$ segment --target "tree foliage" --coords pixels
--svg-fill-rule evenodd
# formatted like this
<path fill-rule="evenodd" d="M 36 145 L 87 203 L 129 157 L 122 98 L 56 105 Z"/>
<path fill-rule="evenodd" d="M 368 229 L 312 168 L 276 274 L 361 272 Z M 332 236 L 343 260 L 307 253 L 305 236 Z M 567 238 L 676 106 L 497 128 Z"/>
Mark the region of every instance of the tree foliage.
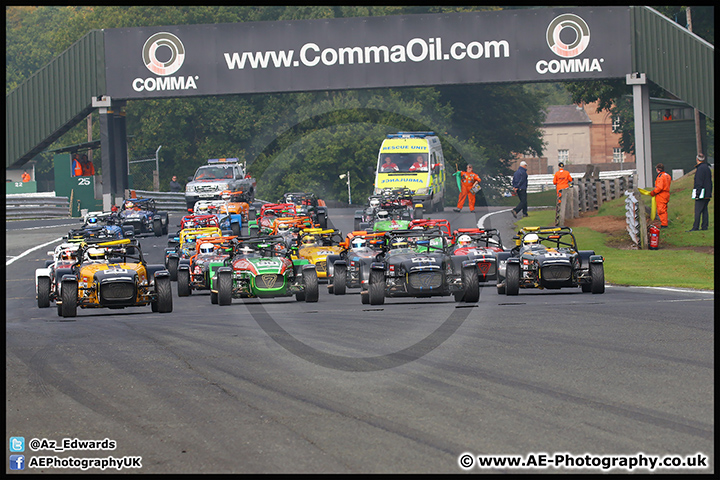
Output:
<path fill-rule="evenodd" d="M 507 84 L 310 92 L 164 99 L 132 100 L 125 106 L 130 159 L 148 158 L 162 145 L 160 156 L 161 188 L 166 188 L 173 173 L 183 180 L 208 158 L 237 157 L 247 160 L 250 172 L 258 178 L 259 196 L 275 201 L 286 190 L 312 190 L 327 199 L 345 199 L 348 185 L 338 175 L 350 172 L 353 202 L 363 202 L 372 189 L 373 171 L 380 145 L 386 134 L 403 130 L 433 130 L 441 137 L 450 174 L 469 163 L 485 178 L 510 174 L 506 161 L 516 153 L 543 153 L 541 129 L 548 95 L 542 90 Z M 486 6 L 354 6 L 332 5 L 288 6 L 108 6 L 66 7 L 6 7 L 7 60 L 6 91 L 11 90 L 92 29 L 165 25 L 202 24 L 461 12 L 500 9 Z M 52 148 L 80 143 L 88 139 L 84 121 L 63 136 Z M 574 91 L 573 98 L 591 98 L 595 93 L 586 88 Z M 50 154 L 44 154 L 43 170 L 51 172 Z M 99 123 L 95 114 L 93 138 L 99 139 Z M 455 190 L 455 181 L 446 184 L 451 192 Z"/>

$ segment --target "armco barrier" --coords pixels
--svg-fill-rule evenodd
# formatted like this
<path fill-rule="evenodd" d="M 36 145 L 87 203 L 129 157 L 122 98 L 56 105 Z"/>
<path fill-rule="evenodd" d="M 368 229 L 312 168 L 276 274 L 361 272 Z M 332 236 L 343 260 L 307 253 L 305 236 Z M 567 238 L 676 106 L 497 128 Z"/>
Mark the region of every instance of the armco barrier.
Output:
<path fill-rule="evenodd" d="M 34 219 L 63 218 L 67 218 L 71 217 L 69 197 L 56 197 L 54 192 L 39 192 L 41 193 L 23 194 L 12 194 L 6 196 L 6 219 L 11 220 Z"/>
<path fill-rule="evenodd" d="M 154 198 L 157 209 L 160 211 L 183 213 L 187 213 L 187 208 L 185 198 L 183 192 L 158 192 L 139 190 L 130 190 L 126 196 L 127 199 L 131 196 L 131 192 L 135 192 L 135 196 L 138 198 Z"/>

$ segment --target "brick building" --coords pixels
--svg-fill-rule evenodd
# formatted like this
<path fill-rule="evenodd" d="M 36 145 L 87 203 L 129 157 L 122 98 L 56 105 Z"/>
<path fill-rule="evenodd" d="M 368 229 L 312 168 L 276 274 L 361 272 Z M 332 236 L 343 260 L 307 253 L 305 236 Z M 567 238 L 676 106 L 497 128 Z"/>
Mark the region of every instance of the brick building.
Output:
<path fill-rule="evenodd" d="M 588 165 L 592 164 L 601 171 L 635 169 L 635 157 L 622 152 L 619 144 L 620 134 L 613 131 L 613 120 L 608 111 L 596 112 L 597 107 L 595 103 L 579 105 L 563 105 L 549 106 L 542 130 L 545 149 L 543 157 L 519 156 L 512 163 L 512 170 L 516 169 L 522 159 L 528 163 L 528 174 L 548 174 L 557 171 L 557 164 L 561 161 L 565 163 L 565 168 L 572 173 L 585 173 Z"/>

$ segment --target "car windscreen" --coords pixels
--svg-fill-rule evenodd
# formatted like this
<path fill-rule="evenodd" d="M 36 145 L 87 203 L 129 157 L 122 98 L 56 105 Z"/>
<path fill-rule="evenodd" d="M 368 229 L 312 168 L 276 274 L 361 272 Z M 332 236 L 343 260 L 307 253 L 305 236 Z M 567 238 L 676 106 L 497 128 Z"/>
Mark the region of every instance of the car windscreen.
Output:
<path fill-rule="evenodd" d="M 427 171 L 428 153 L 390 153 L 388 154 L 383 154 L 379 157 L 377 169 L 378 173 L 399 172 Z"/>
<path fill-rule="evenodd" d="M 194 180 L 208 180 L 229 179 L 233 178 L 233 166 L 217 167 L 213 166 L 211 167 L 200 167 L 197 171 L 193 179 Z"/>

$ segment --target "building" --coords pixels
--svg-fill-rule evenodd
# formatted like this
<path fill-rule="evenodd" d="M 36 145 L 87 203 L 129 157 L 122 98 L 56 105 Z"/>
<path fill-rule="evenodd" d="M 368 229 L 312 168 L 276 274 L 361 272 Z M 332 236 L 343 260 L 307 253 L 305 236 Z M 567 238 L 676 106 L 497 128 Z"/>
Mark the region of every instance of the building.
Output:
<path fill-rule="evenodd" d="M 615 132 L 618 122 L 614 121 L 607 111 L 597 112 L 597 103 L 577 105 L 561 105 L 549 106 L 542 130 L 545 149 L 543 157 L 519 156 L 512 163 L 512 170 L 516 169 L 522 159 L 528 163 L 528 174 L 549 174 L 557 171 L 559 161 L 563 162 L 566 169 L 572 173 L 585 174 L 588 165 L 592 165 L 601 171 L 635 169 L 635 157 L 622 152 L 619 144 L 620 134 Z"/>

